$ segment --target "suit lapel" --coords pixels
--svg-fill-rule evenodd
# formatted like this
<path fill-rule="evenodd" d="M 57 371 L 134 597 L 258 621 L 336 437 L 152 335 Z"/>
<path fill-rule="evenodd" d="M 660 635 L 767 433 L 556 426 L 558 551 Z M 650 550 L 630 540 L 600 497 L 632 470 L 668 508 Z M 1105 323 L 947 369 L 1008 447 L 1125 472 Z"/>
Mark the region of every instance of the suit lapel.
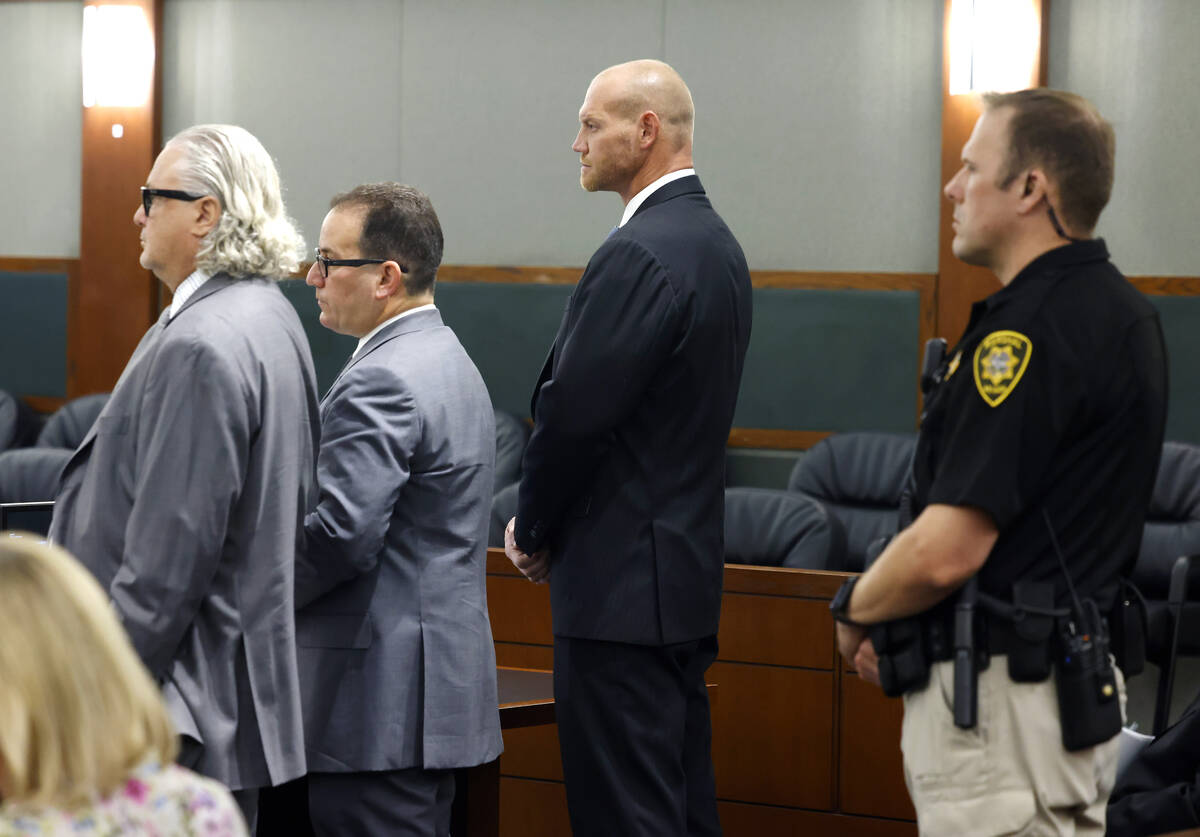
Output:
<path fill-rule="evenodd" d="M 322 405 L 333 390 L 338 380 L 350 369 L 366 357 L 388 342 L 404 334 L 440 327 L 443 323 L 440 313 L 436 308 L 412 314 L 390 324 L 372 336 L 362 348 L 348 359 L 327 391 L 322 401 Z"/>

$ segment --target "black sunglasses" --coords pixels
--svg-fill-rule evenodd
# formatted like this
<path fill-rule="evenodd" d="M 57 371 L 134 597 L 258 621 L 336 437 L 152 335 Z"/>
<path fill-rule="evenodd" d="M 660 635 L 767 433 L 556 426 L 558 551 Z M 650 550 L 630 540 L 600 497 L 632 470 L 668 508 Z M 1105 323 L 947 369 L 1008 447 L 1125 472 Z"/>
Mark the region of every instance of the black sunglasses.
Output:
<path fill-rule="evenodd" d="M 331 266 L 343 266 L 358 267 L 369 264 L 382 264 L 394 260 L 386 259 L 369 258 L 359 259 L 329 259 L 322 255 L 318 247 L 315 251 L 315 261 L 320 267 L 322 278 L 328 279 L 328 268 Z M 401 273 L 408 271 L 402 266 L 400 266 Z"/>
<path fill-rule="evenodd" d="M 187 201 L 196 201 L 206 195 L 195 194 L 178 190 L 166 189 L 157 189 L 144 186 L 140 187 L 142 202 L 144 213 L 148 218 L 154 197 L 161 197 Z"/>

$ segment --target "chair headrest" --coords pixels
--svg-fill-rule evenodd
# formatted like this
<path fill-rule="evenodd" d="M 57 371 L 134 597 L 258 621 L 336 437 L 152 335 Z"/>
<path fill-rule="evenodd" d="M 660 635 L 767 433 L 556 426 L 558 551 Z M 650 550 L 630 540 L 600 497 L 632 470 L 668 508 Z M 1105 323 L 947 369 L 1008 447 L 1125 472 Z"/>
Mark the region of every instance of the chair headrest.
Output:
<path fill-rule="evenodd" d="M 42 425 L 42 417 L 18 397 L 0 389 L 0 451 L 25 446 L 33 443 Z"/>
<path fill-rule="evenodd" d="M 817 443 L 796 464 L 789 480 L 789 490 L 801 492 L 820 499 L 846 505 L 871 506 L 894 508 L 898 506 L 916 444 L 916 433 L 852 432 L 833 435 Z"/>
<path fill-rule="evenodd" d="M 54 500 L 62 471 L 73 454 L 71 449 L 29 447 L 16 449 L 0 453 L 0 502 L 32 502 Z"/>
<path fill-rule="evenodd" d="M 82 396 L 67 402 L 50 416 L 37 439 L 36 446 L 75 449 L 82 441 L 109 399 L 109 393 Z"/>
<path fill-rule="evenodd" d="M 1158 472 L 1147 514 L 1147 521 L 1166 522 L 1200 521 L 1200 447 L 1186 443 L 1169 441 L 1164 443 Z"/>
<path fill-rule="evenodd" d="M 758 488 L 732 487 L 725 491 L 725 560 L 730 563 L 776 566 L 807 569 L 842 570 L 845 566 L 845 535 L 839 522 L 817 501 L 797 493 Z"/>

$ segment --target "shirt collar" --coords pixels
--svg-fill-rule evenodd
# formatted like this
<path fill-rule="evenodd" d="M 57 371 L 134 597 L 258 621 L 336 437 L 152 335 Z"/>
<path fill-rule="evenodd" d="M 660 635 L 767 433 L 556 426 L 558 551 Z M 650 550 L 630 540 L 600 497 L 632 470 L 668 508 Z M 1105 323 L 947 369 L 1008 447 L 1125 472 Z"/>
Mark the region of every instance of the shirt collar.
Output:
<path fill-rule="evenodd" d="M 359 352 L 373 336 L 387 326 L 404 318 L 422 311 L 433 310 L 437 310 L 435 304 L 431 303 L 412 308 L 400 313 L 386 320 L 378 325 L 367 334 L 359 340 L 358 344 L 351 356 L 356 357 Z"/>
<path fill-rule="evenodd" d="M 1038 256 L 1028 264 L 1003 288 L 992 294 L 983 301 L 988 309 L 1013 294 L 1020 293 L 1032 281 L 1058 273 L 1059 270 L 1081 264 L 1109 260 L 1109 255 L 1105 242 L 1101 237 L 1066 244 L 1052 249 Z"/>
<path fill-rule="evenodd" d="M 181 309 L 188 299 L 209 279 L 210 275 L 201 270 L 197 269 L 188 276 L 175 290 L 170 308 L 169 319 L 173 318 Z"/>
<path fill-rule="evenodd" d="M 618 227 L 623 227 L 651 194 L 663 186 L 678 179 L 696 174 L 695 169 L 690 167 L 665 174 L 644 188 L 632 198 L 626 206 L 621 220 Z"/>

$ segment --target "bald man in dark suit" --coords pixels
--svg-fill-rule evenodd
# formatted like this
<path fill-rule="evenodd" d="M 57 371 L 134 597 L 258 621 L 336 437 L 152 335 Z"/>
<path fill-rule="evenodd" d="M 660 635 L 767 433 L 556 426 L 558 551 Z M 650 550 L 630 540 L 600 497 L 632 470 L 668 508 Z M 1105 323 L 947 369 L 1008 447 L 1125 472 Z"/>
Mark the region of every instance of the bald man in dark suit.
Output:
<path fill-rule="evenodd" d="M 579 835 L 645 835 L 720 834 L 710 753 L 711 727 L 703 674 L 716 656 L 723 564 L 724 457 L 751 326 L 751 280 L 741 248 L 708 200 L 692 166 L 693 103 L 680 75 L 663 62 L 643 60 L 608 68 L 592 80 L 579 115 L 581 128 L 572 149 L 581 155 L 581 184 L 587 191 L 616 191 L 626 205 L 620 224 L 593 256 L 573 294 L 533 397 L 534 431 L 525 454 L 517 515 L 507 528 L 506 551 L 527 578 L 550 582 L 554 632 L 556 710 L 572 829 Z"/>

